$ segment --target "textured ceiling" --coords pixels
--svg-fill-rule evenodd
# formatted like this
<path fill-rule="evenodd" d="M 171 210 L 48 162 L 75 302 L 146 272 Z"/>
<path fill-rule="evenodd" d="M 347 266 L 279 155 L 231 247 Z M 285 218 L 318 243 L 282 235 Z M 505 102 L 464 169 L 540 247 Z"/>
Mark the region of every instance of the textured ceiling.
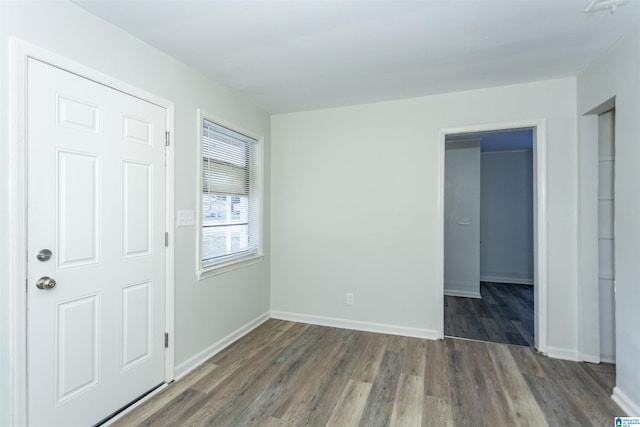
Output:
<path fill-rule="evenodd" d="M 604 11 L 587 14 L 582 11 L 591 0 L 342 0 L 208 0 L 73 0 L 77 4 L 196 69 L 245 98 L 273 113 L 296 111 L 396 99 L 539 80 L 574 76 L 624 34 L 640 25 L 640 0 L 631 0 L 612 13 Z"/>

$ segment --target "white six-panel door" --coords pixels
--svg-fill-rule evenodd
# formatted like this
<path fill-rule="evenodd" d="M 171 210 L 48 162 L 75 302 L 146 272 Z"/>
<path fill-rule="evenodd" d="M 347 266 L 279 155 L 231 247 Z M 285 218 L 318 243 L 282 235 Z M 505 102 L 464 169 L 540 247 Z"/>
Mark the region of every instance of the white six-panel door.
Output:
<path fill-rule="evenodd" d="M 28 65 L 28 285 L 28 418 L 31 426 L 85 426 L 94 424 L 164 381 L 165 281 L 165 109 L 111 88 L 30 58 Z M 37 287 L 39 279 L 47 277 L 56 281 L 39 280 L 43 290 Z"/>

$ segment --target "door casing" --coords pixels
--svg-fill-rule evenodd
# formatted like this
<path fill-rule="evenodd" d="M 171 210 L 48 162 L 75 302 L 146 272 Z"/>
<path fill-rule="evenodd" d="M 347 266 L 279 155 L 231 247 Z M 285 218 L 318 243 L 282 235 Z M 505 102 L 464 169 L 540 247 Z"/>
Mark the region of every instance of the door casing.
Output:
<path fill-rule="evenodd" d="M 447 135 L 526 128 L 534 128 L 533 154 L 534 161 L 534 291 L 535 307 L 534 311 L 535 346 L 538 351 L 547 354 L 548 319 L 547 304 L 547 217 L 546 194 L 546 119 L 533 119 L 518 121 L 473 125 L 441 129 L 440 135 L 438 193 L 438 238 L 439 244 L 437 265 L 439 269 L 438 295 L 440 299 L 438 306 L 440 311 L 437 316 L 441 321 L 439 330 L 440 337 L 444 337 L 444 188 L 444 172 L 445 140 Z"/>
<path fill-rule="evenodd" d="M 9 229 L 10 260 L 8 260 L 10 281 L 9 316 L 11 324 L 11 336 L 9 344 L 9 363 L 11 367 L 10 387 L 12 391 L 10 406 L 12 410 L 11 419 L 14 425 L 28 425 L 27 409 L 27 295 L 25 288 L 27 281 L 27 189 L 26 174 L 27 170 L 26 131 L 27 60 L 33 58 L 165 108 L 166 112 L 166 126 L 170 136 L 170 143 L 166 151 L 166 219 L 165 230 L 170 233 L 165 262 L 166 285 L 165 328 L 170 337 L 168 346 L 165 351 L 164 381 L 169 382 L 174 379 L 174 232 L 174 104 L 157 96 L 44 49 L 16 38 L 10 38 L 9 110 L 9 130 L 11 155 L 9 161 Z"/>

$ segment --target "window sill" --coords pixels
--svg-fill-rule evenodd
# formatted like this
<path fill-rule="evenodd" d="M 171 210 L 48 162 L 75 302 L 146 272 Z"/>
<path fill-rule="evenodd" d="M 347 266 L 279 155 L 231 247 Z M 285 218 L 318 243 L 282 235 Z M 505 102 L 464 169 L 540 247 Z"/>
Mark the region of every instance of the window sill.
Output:
<path fill-rule="evenodd" d="M 202 280 L 214 276 L 255 264 L 262 262 L 264 255 L 262 254 L 256 254 L 243 259 L 230 261 L 230 262 L 208 267 L 198 270 L 197 275 L 198 280 Z"/>

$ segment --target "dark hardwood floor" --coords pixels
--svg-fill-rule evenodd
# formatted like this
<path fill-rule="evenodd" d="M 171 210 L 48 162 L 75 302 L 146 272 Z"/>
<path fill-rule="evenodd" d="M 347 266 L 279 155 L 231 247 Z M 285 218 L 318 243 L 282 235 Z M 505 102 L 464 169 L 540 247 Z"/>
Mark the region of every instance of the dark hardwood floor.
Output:
<path fill-rule="evenodd" d="M 215 356 L 181 379 L 165 387 L 162 391 L 114 422 L 115 426 L 367 426 L 526 426 L 611 425 L 613 417 L 623 413 L 610 398 L 611 391 L 586 364 L 546 358 L 528 347 L 454 339 L 436 341 L 316 326 L 271 319 Z"/>
<path fill-rule="evenodd" d="M 445 296 L 445 335 L 447 336 L 534 347 L 534 299 L 533 286 L 522 285 L 481 282 L 481 299 Z"/>

